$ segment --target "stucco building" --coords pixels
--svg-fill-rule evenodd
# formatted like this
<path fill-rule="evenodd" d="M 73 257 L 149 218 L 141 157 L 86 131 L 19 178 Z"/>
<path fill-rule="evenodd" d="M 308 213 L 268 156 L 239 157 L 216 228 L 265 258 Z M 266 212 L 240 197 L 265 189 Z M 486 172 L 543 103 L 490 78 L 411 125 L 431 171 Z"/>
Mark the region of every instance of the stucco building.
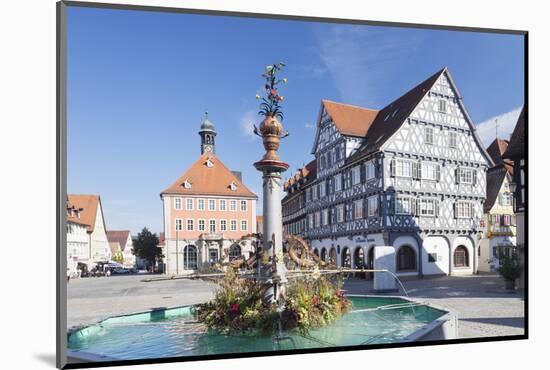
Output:
<path fill-rule="evenodd" d="M 136 268 L 136 256 L 132 253 L 133 243 L 131 236 L 130 230 L 107 230 L 107 235 L 111 248 L 113 259 L 115 255 L 113 252 L 113 248 L 118 251 L 119 254 L 122 259 L 122 263 L 125 267 L 132 268 Z"/>
<path fill-rule="evenodd" d="M 256 208 L 257 196 L 246 187 L 242 181 L 241 173 L 229 170 L 215 153 L 215 138 L 217 133 L 213 124 L 205 117 L 199 132 L 201 139 L 201 155 L 176 181 L 160 194 L 163 205 L 164 231 L 165 238 L 163 248 L 167 274 L 184 274 L 196 271 L 219 261 L 228 261 L 243 255 L 248 258 L 253 248 L 251 239 L 240 240 L 244 236 L 256 233 Z"/>
<path fill-rule="evenodd" d="M 486 194 L 486 173 L 492 162 L 476 133 L 475 126 L 468 114 L 459 91 L 448 69 L 444 68 L 380 110 L 371 109 L 323 100 L 316 123 L 317 127 L 312 152 L 315 158 L 316 172 L 314 179 L 304 178 L 302 168 L 284 184 L 287 195 L 283 201 L 285 230 L 291 232 L 296 219 L 305 216 L 305 229 L 297 231 L 309 241 L 313 251 L 324 260 L 331 260 L 339 266 L 372 266 L 374 246 L 391 246 L 394 256 L 397 275 L 427 275 L 472 274 L 478 270 L 478 249 L 482 230 L 480 226 Z"/>
<path fill-rule="evenodd" d="M 495 165 L 487 171 L 487 196 L 484 206 L 484 215 L 481 226 L 483 230 L 482 239 L 480 245 L 479 271 L 494 272 L 502 264 L 502 256 L 510 257 L 515 253 L 516 243 L 516 224 L 513 206 L 513 196 L 509 185 L 512 179 L 513 171 L 513 164 L 510 160 L 505 160 L 501 157 L 509 145 L 508 141 L 496 138 L 487 149 Z"/>
<path fill-rule="evenodd" d="M 76 261 L 86 264 L 88 268 L 92 268 L 96 262 L 107 261 L 111 260 L 111 251 L 107 237 L 105 224 L 101 202 L 99 195 L 69 194 L 67 198 L 68 209 L 67 220 L 67 246 L 68 250 L 67 257 L 74 260 L 76 255 Z M 75 252 L 75 244 L 78 240 L 79 245 Z M 85 229 L 85 235 L 83 232 L 82 225 Z M 84 239 L 87 245 L 84 247 Z"/>

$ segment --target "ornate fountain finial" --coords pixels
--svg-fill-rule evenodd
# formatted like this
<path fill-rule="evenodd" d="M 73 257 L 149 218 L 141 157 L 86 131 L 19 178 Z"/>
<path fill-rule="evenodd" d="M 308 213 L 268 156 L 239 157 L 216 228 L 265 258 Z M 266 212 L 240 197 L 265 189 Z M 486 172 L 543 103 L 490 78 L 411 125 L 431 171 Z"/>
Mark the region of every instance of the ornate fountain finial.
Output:
<path fill-rule="evenodd" d="M 257 94 L 256 99 L 262 100 L 259 113 L 265 117 L 260 125 L 259 130 L 254 126 L 254 132 L 263 138 L 263 144 L 266 152 L 262 160 L 280 161 L 277 151 L 280 144 L 280 139 L 288 136 L 288 132 L 283 132 L 283 125 L 279 122 L 283 120 L 283 115 L 280 104 L 283 100 L 284 96 L 280 95 L 277 89 L 277 85 L 288 82 L 287 78 L 278 79 L 277 74 L 286 64 L 280 62 L 275 64 L 266 66 L 265 71 L 262 75 L 266 80 L 264 87 L 267 96 L 263 97 Z"/>

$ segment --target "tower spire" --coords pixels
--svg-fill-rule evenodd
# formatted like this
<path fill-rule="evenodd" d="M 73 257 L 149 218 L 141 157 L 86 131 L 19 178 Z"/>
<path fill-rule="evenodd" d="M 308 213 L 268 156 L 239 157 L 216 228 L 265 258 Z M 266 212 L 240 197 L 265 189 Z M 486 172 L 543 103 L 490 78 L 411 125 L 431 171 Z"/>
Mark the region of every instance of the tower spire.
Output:
<path fill-rule="evenodd" d="M 215 153 L 215 141 L 216 131 L 213 123 L 209 121 L 208 117 L 208 113 L 206 110 L 205 113 L 204 118 L 199 131 L 199 135 L 201 136 L 201 155 L 207 152 Z"/>

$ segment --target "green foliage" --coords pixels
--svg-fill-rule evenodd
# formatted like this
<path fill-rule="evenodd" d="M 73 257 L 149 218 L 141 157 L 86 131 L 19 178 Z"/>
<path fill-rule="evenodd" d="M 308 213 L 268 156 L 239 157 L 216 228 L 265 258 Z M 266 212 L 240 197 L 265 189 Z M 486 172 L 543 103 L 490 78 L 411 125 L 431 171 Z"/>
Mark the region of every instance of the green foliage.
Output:
<path fill-rule="evenodd" d="M 119 263 L 123 263 L 124 259 L 123 255 L 121 251 L 117 251 L 113 257 L 112 256 L 112 260 Z"/>
<path fill-rule="evenodd" d="M 310 327 L 319 327 L 331 323 L 349 309 L 350 303 L 344 296 L 340 289 L 341 281 L 331 281 L 321 276 L 304 278 L 288 284 L 286 290 L 283 310 L 279 316 L 276 305 L 262 303 L 263 283 L 237 277 L 232 270 L 228 270 L 213 300 L 198 307 L 198 320 L 206 324 L 206 326 L 217 331 L 229 334 L 246 332 L 268 334 L 277 330 L 280 317 L 283 330 L 288 330 L 296 328 L 302 332 L 306 332 Z"/>
<path fill-rule="evenodd" d="M 138 234 L 137 239 L 133 241 L 133 246 L 132 253 L 138 257 L 144 259 L 150 263 L 148 264 L 154 264 L 163 257 L 161 248 L 158 247 L 159 241 L 157 235 L 150 232 L 147 228 L 143 228 L 141 232 Z"/>
<path fill-rule="evenodd" d="M 499 274 L 506 280 L 510 280 L 513 281 L 520 277 L 521 271 L 521 267 L 518 262 L 517 257 L 504 257 L 502 264 L 498 269 Z"/>

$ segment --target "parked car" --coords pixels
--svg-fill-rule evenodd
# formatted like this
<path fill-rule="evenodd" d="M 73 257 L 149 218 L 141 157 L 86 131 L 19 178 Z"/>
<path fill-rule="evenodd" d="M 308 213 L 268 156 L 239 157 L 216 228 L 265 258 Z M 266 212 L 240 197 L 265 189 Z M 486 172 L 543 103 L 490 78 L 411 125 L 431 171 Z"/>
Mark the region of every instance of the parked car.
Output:
<path fill-rule="evenodd" d="M 113 275 L 116 274 L 129 274 L 130 272 L 130 270 L 126 268 L 122 267 L 116 267 L 111 269 Z"/>

